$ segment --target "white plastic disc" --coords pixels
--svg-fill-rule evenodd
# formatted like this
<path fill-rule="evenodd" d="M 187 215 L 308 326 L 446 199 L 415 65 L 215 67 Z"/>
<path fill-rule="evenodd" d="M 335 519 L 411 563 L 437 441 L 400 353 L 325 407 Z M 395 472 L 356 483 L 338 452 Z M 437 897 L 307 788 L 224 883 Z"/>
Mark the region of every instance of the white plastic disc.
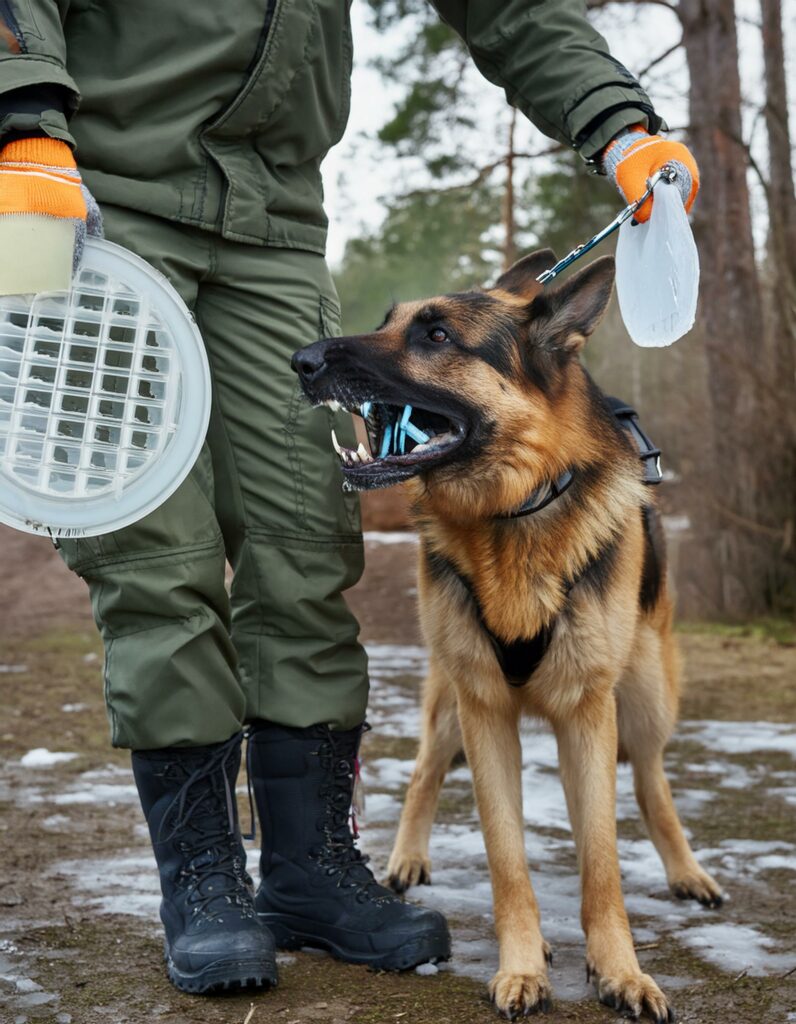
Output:
<path fill-rule="evenodd" d="M 633 341 L 643 347 L 661 347 L 670 345 L 690 330 L 695 320 L 699 286 L 699 259 L 691 228 L 678 190 L 670 184 L 662 182 L 655 188 L 652 212 L 649 221 L 632 226 L 630 219 L 620 227 L 616 253 L 616 287 L 622 318 Z"/>
<path fill-rule="evenodd" d="M 188 475 L 201 449 L 209 422 L 211 381 L 204 345 L 190 312 L 165 277 L 138 256 L 115 244 L 91 238 L 86 241 L 82 262 L 69 291 L 0 297 L 0 521 L 27 532 L 58 537 L 93 537 L 137 522 L 164 502 Z"/>

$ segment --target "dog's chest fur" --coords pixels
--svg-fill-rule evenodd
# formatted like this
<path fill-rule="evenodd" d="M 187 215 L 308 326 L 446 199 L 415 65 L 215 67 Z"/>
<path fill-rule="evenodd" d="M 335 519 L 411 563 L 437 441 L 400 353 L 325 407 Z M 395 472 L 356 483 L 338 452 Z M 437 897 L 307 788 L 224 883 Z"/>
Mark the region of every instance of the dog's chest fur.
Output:
<path fill-rule="evenodd" d="M 561 508 L 548 508 L 534 521 L 506 521 L 465 528 L 424 516 L 419 523 L 422 542 L 419 581 L 420 622 L 433 656 L 452 676 L 451 682 L 490 703 L 520 702 L 528 713 L 550 718 L 565 713 L 581 701 L 591 686 L 603 687 L 629 657 L 638 617 L 639 571 L 643 541 L 640 507 L 644 494 L 634 480 L 621 474 L 561 500 Z M 552 623 L 552 636 L 541 661 L 522 686 L 510 686 L 483 625 L 504 642 L 530 638 Z"/>

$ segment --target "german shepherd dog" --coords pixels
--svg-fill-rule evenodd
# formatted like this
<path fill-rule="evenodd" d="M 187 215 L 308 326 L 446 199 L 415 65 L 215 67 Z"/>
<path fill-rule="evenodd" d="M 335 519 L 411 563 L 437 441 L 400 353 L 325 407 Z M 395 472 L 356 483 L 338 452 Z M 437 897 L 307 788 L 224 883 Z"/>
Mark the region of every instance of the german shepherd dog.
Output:
<path fill-rule="evenodd" d="M 343 449 L 335 440 L 347 488 L 365 490 L 410 480 L 414 522 L 420 537 L 419 584 L 420 619 L 431 657 L 424 688 L 422 738 L 389 866 L 389 882 L 397 892 L 430 880 L 429 839 L 441 785 L 462 744 L 471 769 L 491 877 L 501 966 L 489 986 L 494 1005 L 509 1018 L 550 1007 L 549 949 L 543 938 L 524 848 L 519 723 L 522 715 L 545 718 L 553 728 L 579 865 L 588 977 L 595 979 L 599 1000 L 635 1017 L 646 1014 L 659 1024 L 673 1018 L 666 997 L 638 964 L 622 896 L 616 838 L 615 791 L 617 759 L 631 761 L 638 804 L 674 894 L 714 907 L 721 903 L 720 886 L 698 865 L 679 822 L 663 767 L 663 750 L 676 722 L 679 672 L 660 521 L 643 480 L 640 456 L 578 357 L 609 303 L 615 273 L 612 257 L 599 258 L 553 291 L 535 280 L 556 258 L 547 250 L 522 258 L 489 289 L 398 304 L 373 334 L 322 340 L 296 353 L 293 363 L 309 401 L 364 412 L 372 451 Z M 384 437 L 397 434 L 409 405 L 416 436 L 395 448 Z"/>

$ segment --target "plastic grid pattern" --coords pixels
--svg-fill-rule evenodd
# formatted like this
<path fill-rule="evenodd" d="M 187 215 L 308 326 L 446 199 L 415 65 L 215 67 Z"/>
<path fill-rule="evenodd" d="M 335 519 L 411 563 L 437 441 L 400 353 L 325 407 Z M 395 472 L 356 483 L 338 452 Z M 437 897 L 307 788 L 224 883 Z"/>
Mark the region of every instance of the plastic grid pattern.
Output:
<path fill-rule="evenodd" d="M 70 292 L 38 295 L 31 306 L 24 296 L 0 309 L 0 467 L 22 486 L 43 495 L 64 498 L 116 495 L 170 445 L 176 429 L 180 400 L 179 355 L 168 330 L 151 309 L 147 299 L 111 277 L 89 268 L 78 273 Z"/>

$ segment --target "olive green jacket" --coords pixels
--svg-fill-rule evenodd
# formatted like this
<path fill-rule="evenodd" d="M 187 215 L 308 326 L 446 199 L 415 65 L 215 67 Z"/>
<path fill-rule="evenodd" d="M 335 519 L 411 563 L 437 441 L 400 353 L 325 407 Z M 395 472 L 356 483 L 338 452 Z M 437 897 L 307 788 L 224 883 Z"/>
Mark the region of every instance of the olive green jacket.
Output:
<path fill-rule="evenodd" d="M 0 0 L 0 101 L 0 134 L 40 131 L 74 144 L 85 181 L 98 200 L 213 230 L 232 240 L 324 252 L 326 231 L 320 165 L 325 154 L 343 135 L 349 110 L 352 43 L 347 0 Z M 589 160 L 623 127 L 641 121 L 655 129 L 659 123 L 648 98 L 631 74 L 609 55 L 604 39 L 587 23 L 583 0 L 432 0 L 440 15 L 463 37 L 483 75 L 504 88 L 509 99 L 548 136 L 571 144 Z M 31 107 L 30 94 L 64 96 L 63 110 Z"/>

